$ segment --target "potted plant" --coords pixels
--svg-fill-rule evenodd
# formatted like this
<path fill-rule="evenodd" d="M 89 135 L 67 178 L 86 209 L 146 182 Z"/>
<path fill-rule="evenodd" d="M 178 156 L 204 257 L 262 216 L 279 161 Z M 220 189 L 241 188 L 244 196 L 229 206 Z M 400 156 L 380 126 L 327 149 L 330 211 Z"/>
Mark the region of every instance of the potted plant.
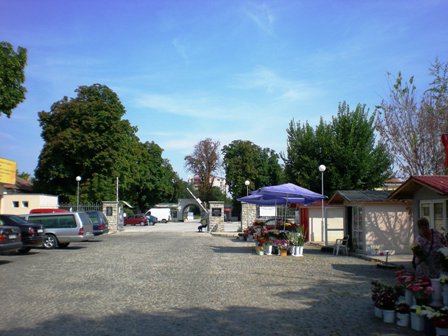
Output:
<path fill-rule="evenodd" d="M 448 335 L 448 313 L 446 310 L 442 309 L 442 310 L 437 311 L 432 314 L 428 315 L 428 318 L 430 318 L 432 325 L 435 327 L 437 335 Z"/>
<path fill-rule="evenodd" d="M 410 312 L 411 310 L 409 305 L 405 302 L 401 302 L 397 304 L 395 308 L 397 320 L 397 325 L 399 326 L 406 327 L 409 325 L 410 317 Z"/>
<path fill-rule="evenodd" d="M 273 243 L 272 241 L 268 239 L 268 240 L 265 241 L 263 247 L 264 245 L 265 254 L 268 255 L 272 255 Z"/>
<path fill-rule="evenodd" d="M 278 247 L 280 257 L 281 256 L 287 256 L 288 242 L 287 240 L 283 239 L 279 239 L 275 241 L 276 246 Z"/>
<path fill-rule="evenodd" d="M 386 323 L 395 323 L 395 304 L 397 297 L 397 295 L 393 287 L 388 285 L 384 285 L 381 289 L 378 294 L 377 304 L 383 311 L 383 321 Z"/>
<path fill-rule="evenodd" d="M 417 305 L 428 305 L 431 301 L 431 297 L 433 292 L 433 288 L 431 286 L 431 280 L 428 278 L 419 278 L 406 287 L 409 289 L 413 292 L 416 302 Z"/>

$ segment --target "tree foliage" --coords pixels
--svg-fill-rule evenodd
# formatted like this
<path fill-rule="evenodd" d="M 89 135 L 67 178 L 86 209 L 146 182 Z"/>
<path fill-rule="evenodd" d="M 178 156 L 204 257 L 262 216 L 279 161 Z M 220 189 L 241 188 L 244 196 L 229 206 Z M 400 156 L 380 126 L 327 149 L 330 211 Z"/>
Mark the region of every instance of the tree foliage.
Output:
<path fill-rule="evenodd" d="M 267 148 L 262 148 L 255 144 L 249 141 L 235 140 L 223 147 L 223 164 L 225 172 L 226 181 L 229 187 L 229 191 L 232 195 L 233 200 L 246 195 L 247 190 L 245 183 L 246 179 L 250 182 L 249 189 L 253 190 L 265 186 L 279 184 L 282 179 L 282 168 L 279 163 L 279 156 L 274 150 Z"/>
<path fill-rule="evenodd" d="M 419 99 L 413 77 L 410 77 L 408 81 L 404 80 L 402 75 L 399 71 L 388 98 L 382 101 L 377 108 L 376 126 L 379 132 L 381 142 L 393 156 L 395 165 L 397 167 L 399 176 L 406 177 L 413 175 L 436 175 L 445 174 L 444 162 L 444 148 L 441 142 L 441 135 L 448 132 L 448 63 L 444 64 L 436 60 L 429 70 L 434 80 Z"/>
<path fill-rule="evenodd" d="M 321 174 L 317 168 L 323 163 L 326 167 L 324 182 L 326 195 L 331 195 L 335 190 L 352 189 L 368 189 L 380 186 L 391 176 L 390 166 L 391 159 L 383 146 L 375 143 L 374 122 L 374 116 L 369 116 L 365 106 L 358 104 L 352 112 L 349 105 L 344 102 L 339 105 L 337 115 L 333 117 L 331 123 L 325 123 L 322 118 L 314 130 L 308 123 L 302 124 L 291 121 L 287 130 L 288 137 L 287 156 L 282 157 L 285 163 L 285 174 L 288 181 L 320 193 L 321 188 Z"/>
<path fill-rule="evenodd" d="M 195 145 L 193 153 L 185 157 L 185 166 L 190 172 L 199 177 L 199 184 L 198 189 L 201 198 L 206 201 L 211 200 L 211 192 L 214 180 L 214 173 L 221 167 L 221 159 L 219 149 L 220 145 L 220 141 L 215 141 L 209 138 L 206 138 Z"/>
<path fill-rule="evenodd" d="M 173 182 L 177 177 L 168 161 L 162 158 L 162 149 L 154 143 L 141 144 L 136 135 L 137 128 L 130 125 L 129 121 L 122 119 L 125 110 L 117 95 L 105 85 L 96 84 L 91 86 L 81 86 L 76 90 L 77 96 L 71 99 L 65 98 L 53 104 L 49 112 L 40 112 L 39 117 L 44 143 L 35 173 L 37 190 L 59 195 L 61 201 L 73 201 L 76 194 L 76 176 L 82 176 L 80 202 L 96 202 L 116 199 L 116 178 L 119 177 L 119 188 L 120 198 L 134 204 L 140 209 L 146 209 L 155 203 L 172 199 L 174 191 Z"/>
<path fill-rule="evenodd" d="M 27 62 L 27 50 L 19 46 L 15 52 L 12 45 L 7 42 L 0 42 L 0 117 L 3 112 L 8 118 L 12 115 L 12 110 L 19 104 L 24 101 L 25 97 L 26 89 L 23 85 L 25 78 L 24 70 Z"/>

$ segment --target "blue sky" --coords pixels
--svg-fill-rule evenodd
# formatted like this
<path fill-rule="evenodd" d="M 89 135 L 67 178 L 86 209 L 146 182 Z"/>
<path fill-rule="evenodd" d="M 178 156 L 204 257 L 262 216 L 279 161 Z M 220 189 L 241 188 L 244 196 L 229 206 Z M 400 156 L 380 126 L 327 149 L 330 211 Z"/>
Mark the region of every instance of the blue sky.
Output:
<path fill-rule="evenodd" d="M 437 57 L 444 62 L 448 61 L 448 2 L 432 0 L 310 1 L 279 0 L 275 1 L 183 0 L 160 1 L 146 0 L 80 0 L 76 1 L 26 0 L 0 0 L 0 40 L 28 48 L 28 64 L 26 70 L 27 99 L 14 110 L 11 118 L 0 117 L 0 157 L 16 161 L 18 170 L 33 173 L 43 144 L 37 117 L 38 111 L 49 111 L 52 104 L 65 96 L 74 97 L 76 87 L 98 83 L 106 85 L 117 93 L 127 112 L 125 118 L 139 129 L 137 134 L 142 142 L 154 141 L 164 149 L 164 155 L 183 179 L 187 178 L 183 158 L 192 152 L 195 144 L 206 138 L 218 140 L 224 145 L 238 139 L 251 141 L 260 146 L 284 152 L 287 145 L 286 129 L 291 119 L 315 125 L 322 116 L 328 122 L 337 111 L 338 103 L 345 100 L 353 107 L 359 103 L 367 105 L 371 111 L 388 95 L 389 85 L 387 74 L 402 71 L 406 78 L 414 74 L 418 89 L 424 90 L 430 81 L 428 69 Z"/>

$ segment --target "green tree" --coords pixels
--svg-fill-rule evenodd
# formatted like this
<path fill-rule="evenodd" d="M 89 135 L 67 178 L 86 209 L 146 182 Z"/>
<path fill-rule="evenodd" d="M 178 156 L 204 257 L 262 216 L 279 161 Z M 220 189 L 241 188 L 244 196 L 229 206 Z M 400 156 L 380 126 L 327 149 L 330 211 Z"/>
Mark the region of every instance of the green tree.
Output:
<path fill-rule="evenodd" d="M 368 189 L 380 186 L 391 176 L 391 159 L 383 145 L 375 144 L 374 121 L 374 116 L 369 116 L 365 106 L 358 104 L 352 112 L 348 104 L 344 102 L 339 104 L 337 116 L 333 117 L 331 123 L 325 123 L 322 118 L 319 124 L 314 130 L 308 123 L 302 124 L 291 121 L 287 131 L 288 137 L 287 156 L 283 158 L 285 165 L 285 173 L 287 180 L 317 192 L 321 191 L 321 177 L 317 167 L 323 163 L 327 168 L 324 179 L 326 195 L 331 195 L 335 190 L 352 189 Z"/>
<path fill-rule="evenodd" d="M 69 99 L 65 97 L 52 105 L 50 112 L 39 112 L 39 121 L 42 128 L 42 137 L 45 143 L 39 157 L 38 165 L 35 172 L 37 190 L 43 191 L 60 195 L 61 201 L 72 201 L 76 191 L 75 176 L 81 176 L 81 201 L 97 201 L 115 199 L 115 185 L 116 177 L 120 176 L 120 189 L 123 197 L 129 197 L 128 193 L 137 174 L 139 164 L 144 164 L 138 155 L 139 141 L 135 134 L 137 129 L 131 126 L 129 122 L 121 119 L 125 113 L 125 109 L 114 92 L 104 85 L 96 84 L 91 86 L 81 86 L 76 91 L 76 98 Z"/>
<path fill-rule="evenodd" d="M 411 175 L 441 175 L 446 173 L 444 165 L 444 148 L 440 139 L 441 134 L 448 133 L 448 63 L 442 63 L 437 60 L 430 68 L 430 73 L 434 80 L 420 98 L 412 76 L 408 81 L 404 80 L 401 73 L 399 72 L 392 87 L 388 98 L 383 100 L 376 110 L 377 115 L 376 126 L 380 135 L 380 141 L 393 156 L 395 165 L 398 170 L 398 175 L 405 178 Z"/>
<path fill-rule="evenodd" d="M 214 173 L 221 167 L 221 159 L 219 149 L 220 143 L 209 138 L 206 138 L 195 145 L 193 153 L 185 157 L 185 165 L 188 170 L 199 177 L 200 182 L 198 187 L 200 196 L 202 200 L 207 201 L 212 200 L 211 195 L 212 186 L 214 181 Z"/>
<path fill-rule="evenodd" d="M 235 200 L 246 195 L 247 189 L 245 183 L 246 180 L 250 181 L 249 190 L 257 189 L 263 186 L 274 185 L 279 184 L 282 180 L 282 168 L 279 163 L 279 156 L 274 150 L 267 148 L 262 148 L 255 144 L 249 141 L 239 140 L 235 140 L 223 147 L 222 151 L 223 155 L 223 164 L 225 172 L 226 181 L 229 187 L 229 191 L 232 196 L 235 214 L 239 213 L 240 203 Z"/>
<path fill-rule="evenodd" d="M 162 157 L 163 150 L 160 146 L 153 142 L 147 142 L 139 145 L 139 152 L 138 154 L 140 162 L 136 167 L 139 170 L 135 172 L 135 177 L 130 188 L 130 200 L 134 202 L 141 211 L 146 211 L 157 203 L 166 202 L 177 202 L 176 193 L 176 186 L 179 182 L 179 178 L 168 161 Z"/>
<path fill-rule="evenodd" d="M 22 85 L 25 80 L 25 75 L 24 71 L 27 61 L 27 49 L 20 47 L 17 48 L 17 52 L 13 49 L 12 45 L 7 42 L 0 42 L 0 117 L 3 112 L 8 118 L 12 115 L 12 110 L 25 99 L 26 88 Z"/>

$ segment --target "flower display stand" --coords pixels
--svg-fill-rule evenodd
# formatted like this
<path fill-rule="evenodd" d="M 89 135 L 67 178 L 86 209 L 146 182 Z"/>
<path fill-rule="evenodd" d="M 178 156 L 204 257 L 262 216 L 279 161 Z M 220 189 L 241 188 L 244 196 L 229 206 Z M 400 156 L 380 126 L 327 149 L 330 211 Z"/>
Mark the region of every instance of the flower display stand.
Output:
<path fill-rule="evenodd" d="M 381 308 L 374 306 L 374 316 L 380 319 L 384 318 L 383 317 L 383 310 Z"/>
<path fill-rule="evenodd" d="M 396 318 L 396 322 L 397 326 L 406 327 L 410 326 L 409 325 L 410 319 L 410 314 L 408 313 L 398 313 L 397 311 Z"/>
<path fill-rule="evenodd" d="M 383 312 L 383 322 L 388 323 L 395 323 L 395 310 L 388 310 L 384 309 Z"/>
<path fill-rule="evenodd" d="M 424 329 L 424 317 L 415 313 L 416 312 L 411 312 L 411 328 L 416 331 L 423 331 Z"/>

